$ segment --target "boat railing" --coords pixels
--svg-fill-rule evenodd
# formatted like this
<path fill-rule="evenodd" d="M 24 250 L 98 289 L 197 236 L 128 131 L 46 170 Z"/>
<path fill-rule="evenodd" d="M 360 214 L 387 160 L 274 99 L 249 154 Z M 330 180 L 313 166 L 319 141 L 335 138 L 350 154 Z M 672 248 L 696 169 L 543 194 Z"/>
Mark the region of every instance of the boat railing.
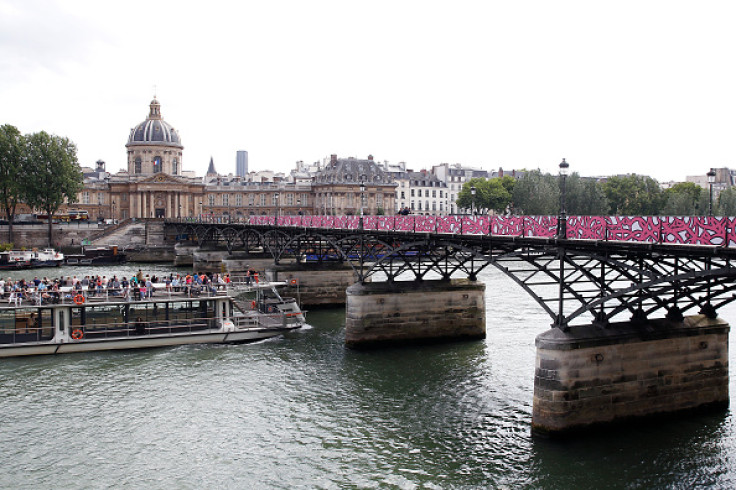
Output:
<path fill-rule="evenodd" d="M 71 331 L 79 330 L 76 340 L 95 340 L 113 338 L 118 339 L 122 337 L 138 338 L 145 336 L 186 334 L 197 332 L 218 331 L 217 319 L 213 317 L 194 317 L 185 319 L 180 318 L 167 320 L 138 320 L 126 322 L 114 322 L 102 324 L 86 325 L 71 325 Z"/>
<path fill-rule="evenodd" d="M 7 300 L 7 305 L 16 307 L 33 305 L 38 306 L 56 304 L 73 304 L 82 305 L 88 302 L 102 302 L 118 300 L 127 301 L 140 301 L 149 299 L 164 298 L 172 299 L 229 296 L 229 288 L 221 285 L 196 285 L 173 287 L 164 283 L 156 283 L 152 291 L 147 288 L 124 287 L 96 287 L 92 289 L 87 287 L 77 288 L 67 286 L 51 289 L 41 289 L 34 287 L 29 287 L 22 291 L 11 291 L 0 296 L 0 304 Z"/>
<path fill-rule="evenodd" d="M 23 327 L 15 327 L 0 329 L 0 344 L 12 344 L 36 342 L 51 341 L 54 337 L 54 328 L 51 326 L 46 326 L 38 327 L 27 326 Z"/>

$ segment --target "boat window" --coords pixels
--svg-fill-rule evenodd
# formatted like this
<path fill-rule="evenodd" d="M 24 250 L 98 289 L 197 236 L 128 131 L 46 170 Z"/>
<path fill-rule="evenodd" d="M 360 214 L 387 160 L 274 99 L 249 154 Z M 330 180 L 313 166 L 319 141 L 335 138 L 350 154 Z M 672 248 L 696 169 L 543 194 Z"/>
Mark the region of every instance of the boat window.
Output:
<path fill-rule="evenodd" d="M 169 312 L 171 324 L 200 324 L 209 326 L 213 326 L 214 308 L 214 301 L 182 301 L 180 302 L 173 302 L 169 304 Z"/>
<path fill-rule="evenodd" d="M 76 308 L 72 309 L 73 318 L 72 325 L 85 325 L 85 333 L 91 332 L 97 330 L 125 329 L 125 310 L 128 305 L 100 305 L 98 306 L 91 306 Z M 75 322 L 79 318 L 79 323 Z"/>
<path fill-rule="evenodd" d="M 51 340 L 54 336 L 54 327 L 51 310 L 38 308 L 16 308 L 18 309 L 4 310 L 0 311 L 0 343 L 33 342 L 31 341 Z"/>

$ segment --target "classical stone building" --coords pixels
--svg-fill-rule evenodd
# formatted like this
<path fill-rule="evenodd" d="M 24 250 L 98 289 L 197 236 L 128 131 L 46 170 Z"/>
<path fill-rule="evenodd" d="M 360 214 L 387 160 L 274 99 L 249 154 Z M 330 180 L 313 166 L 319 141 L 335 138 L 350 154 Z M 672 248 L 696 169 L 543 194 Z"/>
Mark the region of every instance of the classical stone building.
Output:
<path fill-rule="evenodd" d="M 314 178 L 312 188 L 314 195 L 314 205 L 312 210 L 315 214 L 332 215 L 360 215 L 361 203 L 365 215 L 392 214 L 395 207 L 395 191 L 396 185 L 389 174 L 385 172 L 373 161 L 373 157 L 369 155 L 367 160 L 361 160 L 353 158 L 338 159 L 336 155 L 331 155 L 330 162 Z M 361 182 L 366 189 L 361 193 Z"/>
<path fill-rule="evenodd" d="M 127 168 L 114 174 L 106 171 L 104 162 L 98 161 L 95 169 L 87 169 L 84 174 L 84 187 L 75 201 L 63 207 L 58 213 L 74 209 L 87 211 L 89 219 L 122 220 L 135 218 L 244 217 L 255 215 L 340 214 L 359 214 L 362 202 L 365 214 L 393 214 L 396 204 L 395 184 L 391 176 L 375 163 L 370 155 L 366 161 L 353 158 L 339 159 L 334 154 L 329 161 L 316 166 L 313 172 L 305 170 L 286 176 L 270 171 L 252 172 L 245 176 L 221 175 L 217 173 L 212 159 L 205 177 L 197 177 L 182 167 L 184 147 L 179 133 L 163 119 L 160 103 L 155 97 L 150 103 L 148 118 L 131 129 L 126 146 Z M 366 189 L 361 192 L 361 181 Z"/>

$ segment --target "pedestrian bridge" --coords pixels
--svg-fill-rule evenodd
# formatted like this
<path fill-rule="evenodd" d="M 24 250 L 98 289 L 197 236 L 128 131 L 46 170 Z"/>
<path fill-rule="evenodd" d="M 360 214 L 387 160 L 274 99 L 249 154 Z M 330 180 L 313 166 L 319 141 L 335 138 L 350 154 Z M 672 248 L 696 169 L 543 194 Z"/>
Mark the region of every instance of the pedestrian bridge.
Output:
<path fill-rule="evenodd" d="M 445 279 L 463 274 L 474 280 L 478 272 L 489 266 L 497 267 L 526 290 L 550 316 L 555 326 L 566 328 L 573 321 L 593 321 L 605 325 L 616 315 L 627 314 L 634 320 L 645 320 L 656 311 L 671 319 L 680 319 L 685 312 L 700 312 L 714 317 L 718 308 L 736 299 L 732 293 L 736 286 L 736 269 L 731 263 L 736 257 L 736 217 L 675 217 L 569 216 L 563 226 L 556 216 L 396 216 L 253 216 L 237 221 L 222 217 L 210 217 L 204 220 L 171 220 L 166 223 L 168 235 L 203 246 L 219 246 L 231 251 L 264 253 L 277 262 L 291 258 L 299 262 L 345 262 L 353 267 L 357 282 L 378 274 L 393 282 L 407 277 L 421 281 L 434 273 Z"/>
<path fill-rule="evenodd" d="M 431 340 L 484 338 L 486 326 L 499 320 L 485 318 L 485 285 L 475 281 L 478 272 L 491 265 L 504 273 L 531 295 L 550 317 L 552 328 L 538 335 L 532 428 L 551 435 L 618 421 L 700 409 L 721 409 L 728 406 L 728 323 L 717 317 L 717 310 L 736 299 L 736 217 L 660 217 L 570 216 L 566 220 L 551 216 L 440 216 L 253 216 L 237 222 L 219 216 L 204 220 L 174 220 L 165 222 L 167 236 L 202 247 L 246 253 L 296 265 L 285 273 L 305 291 L 312 280 L 316 291 L 323 291 L 326 280 L 333 280 L 337 272 L 323 265 L 339 263 L 347 268 L 345 345 L 359 347 Z"/>

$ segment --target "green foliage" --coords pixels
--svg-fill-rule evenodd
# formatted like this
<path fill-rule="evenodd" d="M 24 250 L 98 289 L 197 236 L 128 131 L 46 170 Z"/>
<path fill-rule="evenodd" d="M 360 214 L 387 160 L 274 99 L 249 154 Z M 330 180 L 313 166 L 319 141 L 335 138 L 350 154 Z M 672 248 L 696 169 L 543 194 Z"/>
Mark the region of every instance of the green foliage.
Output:
<path fill-rule="evenodd" d="M 664 194 L 656 180 L 650 177 L 632 174 L 624 176 L 612 176 L 601 186 L 610 204 L 610 213 L 620 215 L 659 215 L 664 204 Z"/>
<path fill-rule="evenodd" d="M 65 199 L 75 202 L 78 192 L 83 188 L 83 177 L 76 157 L 76 146 L 67 138 L 56 136 L 43 131 L 26 136 L 26 152 L 23 199 L 28 205 L 36 209 L 42 210 L 50 216 L 64 203 Z M 49 219 L 49 245 L 52 245 L 52 223 Z"/>
<path fill-rule="evenodd" d="M 485 214 L 492 210 L 497 212 L 501 212 L 509 205 L 512 196 L 511 192 L 515 184 L 515 179 L 508 177 L 490 179 L 476 178 L 472 179 L 464 184 L 462 189 L 459 193 L 456 202 L 459 208 L 471 209 L 471 207 L 479 214 Z M 474 198 L 471 192 L 473 186 L 477 189 Z"/>
<path fill-rule="evenodd" d="M 4 211 L 9 223 L 9 241 L 13 240 L 12 222 L 16 207 L 22 194 L 22 169 L 24 158 L 24 139 L 19 130 L 11 125 L 0 126 L 0 205 Z"/>
<path fill-rule="evenodd" d="M 692 216 L 705 215 L 708 213 L 709 201 L 709 192 L 696 184 L 689 182 L 675 184 L 664 192 L 664 203 L 661 214 L 672 216 Z"/>
<path fill-rule="evenodd" d="M 14 246 L 14 245 L 12 242 L 8 243 L 2 242 L 4 243 L 0 243 L 0 251 L 9 251 L 13 250 Z"/>
<path fill-rule="evenodd" d="M 736 216 L 736 189 L 731 187 L 721 191 L 716 203 L 714 203 L 714 214 L 722 216 Z"/>
<path fill-rule="evenodd" d="M 525 173 L 516 183 L 513 192 L 513 205 L 515 214 L 542 215 L 556 215 L 559 211 L 559 201 L 560 191 L 558 177 L 548 174 L 544 174 L 539 170 L 534 170 Z"/>
<path fill-rule="evenodd" d="M 566 213 L 569 215 L 603 215 L 607 214 L 610 206 L 607 198 L 600 184 L 593 180 L 581 178 L 578 173 L 574 173 L 567 178 L 566 185 Z"/>

